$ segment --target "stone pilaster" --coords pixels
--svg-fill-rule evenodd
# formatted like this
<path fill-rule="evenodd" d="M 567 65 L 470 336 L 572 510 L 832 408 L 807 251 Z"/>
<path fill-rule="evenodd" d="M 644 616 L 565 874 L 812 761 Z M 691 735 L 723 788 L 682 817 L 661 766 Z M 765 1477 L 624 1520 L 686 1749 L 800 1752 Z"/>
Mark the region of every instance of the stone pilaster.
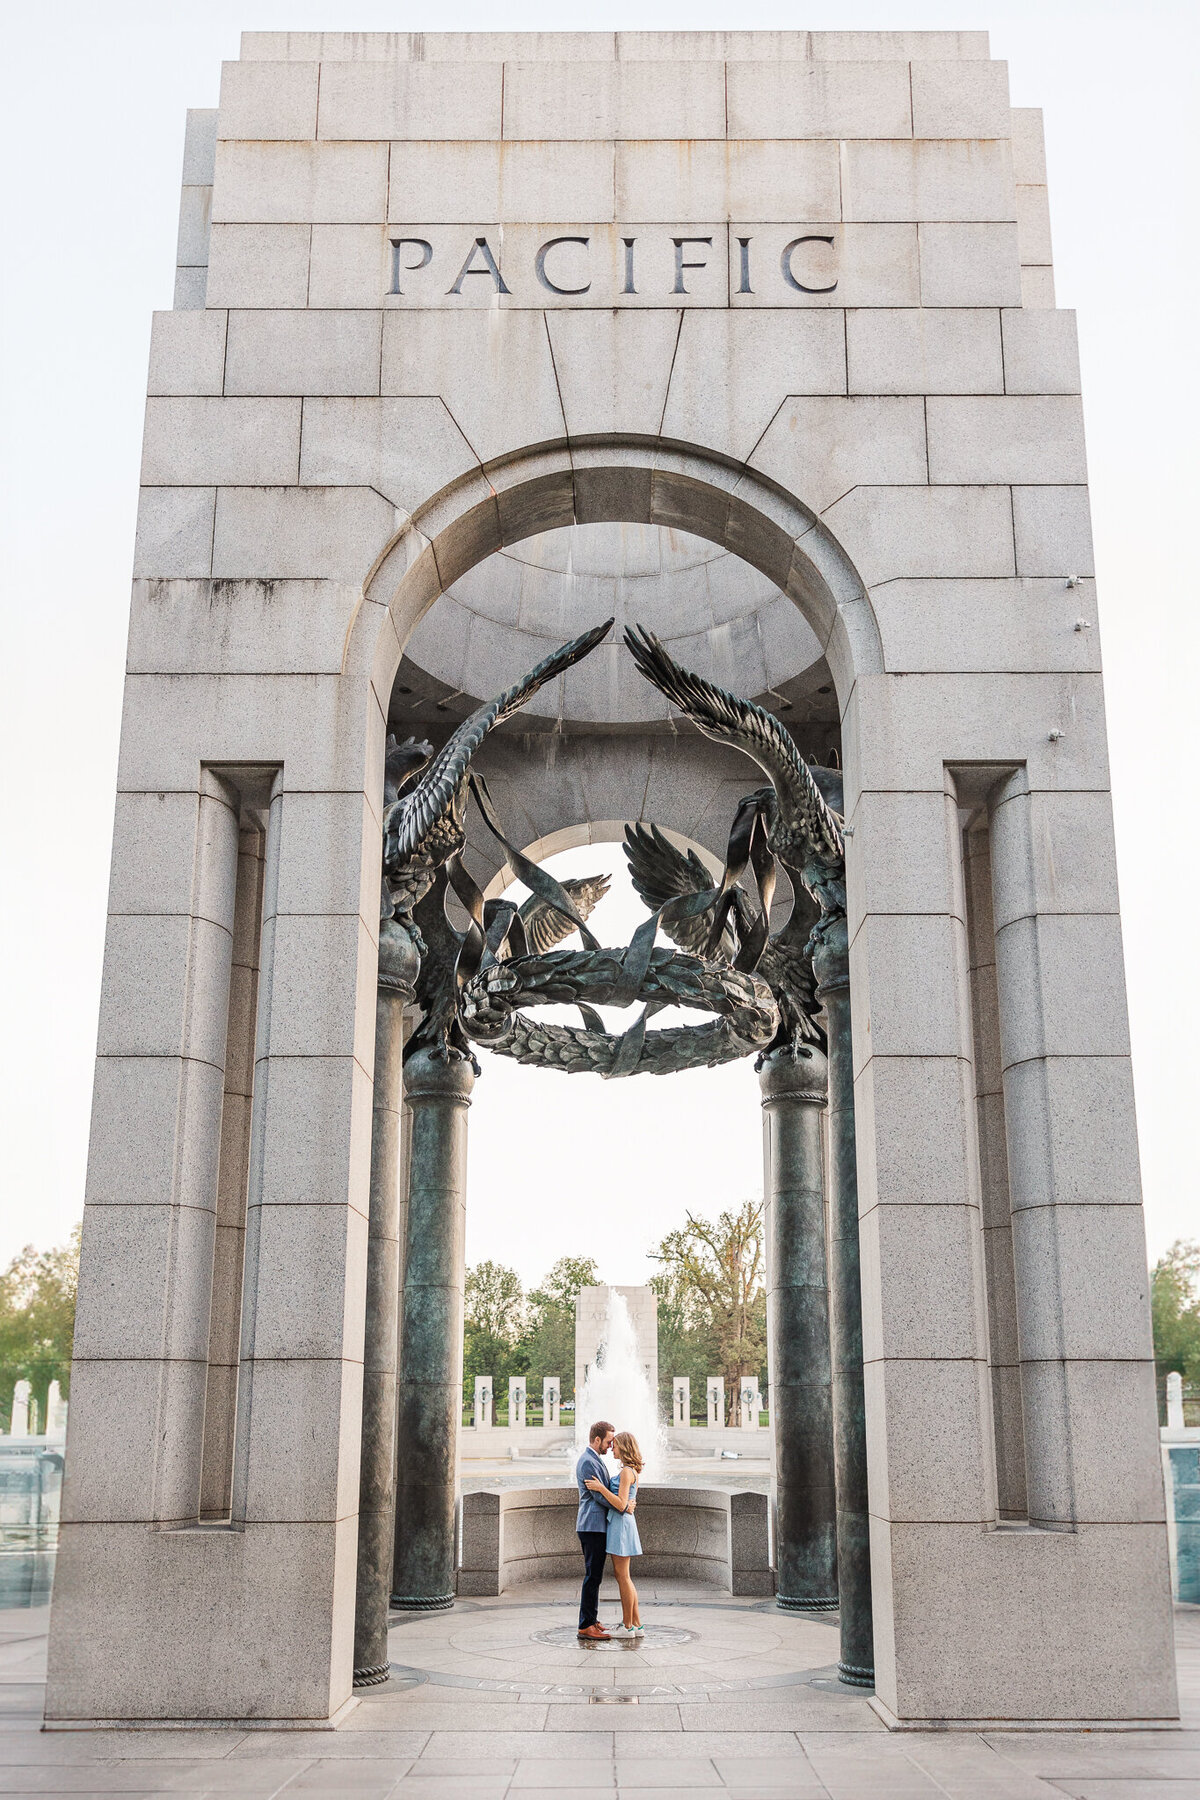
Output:
<path fill-rule="evenodd" d="M 826 935 L 813 957 L 819 995 L 826 1009 L 829 1057 L 829 1130 L 830 1208 L 829 1263 L 834 1439 L 837 1486 L 837 1554 L 840 1630 L 839 1672 L 844 1680 L 863 1687 L 874 1684 L 874 1665 L 864 1387 L 862 1317 L 852 1041 L 846 916 L 834 914 L 826 923 Z"/>
<path fill-rule="evenodd" d="M 381 924 L 376 1022 L 361 1455 L 353 1684 L 364 1687 L 388 1678 L 388 1607 L 392 1570 L 395 1500 L 397 1371 L 401 1249 L 403 1241 L 402 1070 L 405 1007 L 412 1002 L 419 961 L 411 935 L 393 919 Z"/>

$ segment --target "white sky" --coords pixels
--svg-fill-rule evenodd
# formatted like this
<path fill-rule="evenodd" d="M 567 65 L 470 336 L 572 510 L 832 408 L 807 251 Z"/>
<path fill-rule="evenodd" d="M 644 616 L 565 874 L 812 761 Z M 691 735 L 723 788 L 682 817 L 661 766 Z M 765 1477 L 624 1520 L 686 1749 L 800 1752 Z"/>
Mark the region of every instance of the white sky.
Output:
<path fill-rule="evenodd" d="M 1196 829 L 1197 587 L 1197 20 L 1195 1 L 1065 5 L 1059 0 L 844 0 L 810 6 L 670 0 L 565 7 L 540 0 L 383 5 L 370 0 L 210 0 L 194 5 L 69 3 L 7 9 L 3 163 L 0 491 L 4 508 L 0 897 L 4 984 L 0 1000 L 0 1263 L 25 1242 L 58 1243 L 81 1212 L 150 313 L 170 306 L 185 108 L 217 104 L 220 60 L 236 57 L 241 28 L 479 29 L 744 28 L 990 28 L 994 55 L 1009 58 L 1013 103 L 1045 107 L 1058 303 L 1079 312 L 1136 1075 L 1151 1252 L 1200 1229 L 1196 1171 L 1200 965 L 1191 908 L 1200 889 Z M 471 1256 L 498 1255 L 534 1279 L 563 1251 L 594 1252 L 609 1280 L 641 1280 L 645 1247 L 676 1217 L 696 1175 L 715 1208 L 758 1185 L 757 1088 L 749 1066 L 708 1075 L 608 1084 L 542 1074 L 529 1108 L 502 1123 L 503 1077 L 487 1073 L 473 1121 Z M 529 1142 L 519 1116 L 546 1148 L 532 1183 L 514 1172 Z M 575 1096 L 580 1081 L 604 1102 L 597 1111 Z"/>

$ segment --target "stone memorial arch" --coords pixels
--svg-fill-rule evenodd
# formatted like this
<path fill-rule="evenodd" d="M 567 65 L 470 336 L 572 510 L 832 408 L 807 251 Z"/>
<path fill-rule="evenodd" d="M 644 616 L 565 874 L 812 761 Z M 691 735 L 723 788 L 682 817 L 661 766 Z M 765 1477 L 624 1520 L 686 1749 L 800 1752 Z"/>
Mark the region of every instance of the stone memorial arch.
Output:
<path fill-rule="evenodd" d="M 762 779 L 736 748 L 710 743 L 640 676 L 619 627 L 648 623 L 679 663 L 783 719 L 803 755 L 842 761 L 848 989 L 830 989 L 832 1258 L 861 1258 L 861 1361 L 849 1354 L 865 1456 L 861 1550 L 879 1712 L 888 1723 L 1154 1721 L 1174 1717 L 1166 1549 L 1073 317 L 1055 310 L 1039 114 L 1014 108 L 983 33 L 250 35 L 223 75 L 220 110 L 189 115 L 175 307 L 154 322 L 47 1721 L 337 1721 L 351 1702 L 359 1550 L 382 1503 L 365 1476 L 380 1452 L 369 1402 L 393 1380 L 379 1334 L 397 1299 L 380 1280 L 372 1194 L 402 1190 L 398 1073 L 377 1000 L 386 734 L 458 721 L 556 646 L 617 612 L 618 629 L 486 742 L 477 763 L 515 848 L 533 856 L 650 820 L 719 867 L 739 798 Z M 821 1095 L 765 1080 L 780 1228 L 814 1200 L 776 1179 L 812 1142 Z M 461 1116 L 412 1192 L 431 1217 L 458 1204 Z M 795 1353 L 806 1281 L 773 1274 L 781 1353 Z M 472 811 L 466 865 L 492 890 L 505 857 Z M 430 1304 L 453 1322 L 453 1268 Z"/>

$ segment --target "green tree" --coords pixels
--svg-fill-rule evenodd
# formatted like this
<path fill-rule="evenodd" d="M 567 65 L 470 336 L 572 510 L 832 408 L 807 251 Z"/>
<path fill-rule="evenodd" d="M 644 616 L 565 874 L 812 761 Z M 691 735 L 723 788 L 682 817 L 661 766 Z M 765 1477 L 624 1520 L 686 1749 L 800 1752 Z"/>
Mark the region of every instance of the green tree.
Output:
<path fill-rule="evenodd" d="M 685 1225 L 667 1234 L 651 1256 L 664 1267 L 658 1290 L 669 1312 L 702 1343 L 706 1338 L 724 1375 L 734 1423 L 740 1423 L 740 1389 L 742 1377 L 753 1374 L 764 1380 L 766 1351 L 765 1251 L 762 1201 L 745 1200 L 735 1212 L 725 1211 L 715 1223 L 687 1213 Z M 673 1368 L 671 1374 L 688 1372 Z"/>
<path fill-rule="evenodd" d="M 1154 1353 L 1160 1383 L 1170 1371 L 1178 1371 L 1189 1385 L 1200 1384 L 1200 1243 L 1178 1239 L 1157 1262 L 1150 1274 Z"/>
<path fill-rule="evenodd" d="M 13 1391 L 18 1380 L 29 1380 L 40 1429 L 45 1426 L 49 1385 L 57 1379 L 64 1398 L 68 1397 L 79 1259 L 80 1227 L 75 1227 L 66 1246 L 40 1253 L 27 1245 L 0 1275 L 0 1419 L 6 1427 L 11 1415 Z"/>
<path fill-rule="evenodd" d="M 536 1293 L 545 1299 L 574 1308 L 579 1292 L 583 1287 L 599 1285 L 600 1279 L 596 1262 L 592 1258 L 561 1256 L 542 1280 Z"/>
<path fill-rule="evenodd" d="M 516 1271 L 490 1261 L 484 1261 L 466 1271 L 465 1292 L 465 1316 L 477 1329 L 505 1343 L 515 1343 L 524 1324 L 525 1301 L 521 1279 Z"/>
<path fill-rule="evenodd" d="M 693 1409 L 703 1418 L 706 1412 L 704 1401 L 706 1379 L 721 1364 L 720 1351 L 714 1328 L 696 1306 L 674 1295 L 669 1277 L 660 1274 L 651 1277 L 649 1284 L 658 1296 L 658 1344 L 660 1399 L 665 1417 L 672 1417 L 674 1377 L 686 1377 L 690 1380 Z"/>
<path fill-rule="evenodd" d="M 487 1375 L 495 1379 L 495 1417 L 500 1418 L 505 1391 L 502 1383 L 508 1376 L 524 1373 L 526 1364 L 520 1341 L 526 1322 L 526 1307 L 522 1283 L 516 1271 L 488 1260 L 466 1270 L 464 1336 L 464 1405 L 473 1403 L 474 1377 Z"/>

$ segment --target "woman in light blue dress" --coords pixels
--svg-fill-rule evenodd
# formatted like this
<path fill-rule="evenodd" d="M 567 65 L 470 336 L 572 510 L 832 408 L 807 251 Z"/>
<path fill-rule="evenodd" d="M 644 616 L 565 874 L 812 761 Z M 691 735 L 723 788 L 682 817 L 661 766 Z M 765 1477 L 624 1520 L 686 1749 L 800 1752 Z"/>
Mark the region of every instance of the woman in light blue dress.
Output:
<path fill-rule="evenodd" d="M 613 1635 L 638 1636 L 643 1634 L 636 1589 L 630 1573 L 631 1558 L 643 1553 L 634 1513 L 638 1481 L 644 1462 L 636 1440 L 630 1432 L 619 1432 L 613 1442 L 612 1449 L 622 1465 L 618 1475 L 610 1478 L 610 1487 L 616 1498 L 609 1510 L 606 1531 L 606 1548 L 610 1556 L 619 1589 L 622 1607 L 622 1625 L 616 1628 Z"/>

